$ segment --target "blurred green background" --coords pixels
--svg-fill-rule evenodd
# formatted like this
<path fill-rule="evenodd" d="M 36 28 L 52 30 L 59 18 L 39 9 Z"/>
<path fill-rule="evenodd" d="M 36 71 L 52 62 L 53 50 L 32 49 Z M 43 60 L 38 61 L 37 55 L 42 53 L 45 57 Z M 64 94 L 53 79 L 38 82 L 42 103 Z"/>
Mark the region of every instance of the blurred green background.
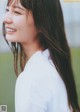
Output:
<path fill-rule="evenodd" d="M 5 104 L 3 105 L 7 105 L 8 111 L 9 112 L 13 112 L 15 111 L 14 106 L 15 108 L 14 103 L 15 98 L 14 100 L 15 90 L 16 76 L 15 77 L 13 62 L 13 57 L 12 53 L 0 53 L 0 105 Z M 75 75 L 74 75 L 76 83 L 77 90 L 79 102 L 80 105 L 80 48 L 71 48 L 72 65 L 73 69 Z"/>

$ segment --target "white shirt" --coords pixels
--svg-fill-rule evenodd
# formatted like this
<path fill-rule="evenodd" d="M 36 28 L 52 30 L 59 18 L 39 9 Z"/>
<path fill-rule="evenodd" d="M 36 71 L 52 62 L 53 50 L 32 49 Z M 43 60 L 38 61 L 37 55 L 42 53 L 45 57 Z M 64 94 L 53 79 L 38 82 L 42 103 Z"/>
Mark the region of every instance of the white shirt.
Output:
<path fill-rule="evenodd" d="M 52 61 L 50 57 L 50 54 L 48 49 L 47 49 L 43 51 L 38 51 L 33 54 L 30 58 L 25 66 L 24 70 L 18 77 L 16 82 L 15 93 L 15 112 L 71 112 L 69 107 L 68 104 L 68 99 L 66 89 L 64 83 L 56 69 L 55 66 Z"/>

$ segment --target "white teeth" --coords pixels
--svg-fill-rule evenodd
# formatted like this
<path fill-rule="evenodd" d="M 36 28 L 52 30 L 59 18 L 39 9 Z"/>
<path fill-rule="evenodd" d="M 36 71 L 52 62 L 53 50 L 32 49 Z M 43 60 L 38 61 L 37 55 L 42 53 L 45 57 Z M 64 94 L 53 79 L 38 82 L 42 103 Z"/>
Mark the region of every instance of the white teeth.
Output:
<path fill-rule="evenodd" d="M 12 29 L 6 28 L 6 32 L 14 32 L 16 30 Z"/>

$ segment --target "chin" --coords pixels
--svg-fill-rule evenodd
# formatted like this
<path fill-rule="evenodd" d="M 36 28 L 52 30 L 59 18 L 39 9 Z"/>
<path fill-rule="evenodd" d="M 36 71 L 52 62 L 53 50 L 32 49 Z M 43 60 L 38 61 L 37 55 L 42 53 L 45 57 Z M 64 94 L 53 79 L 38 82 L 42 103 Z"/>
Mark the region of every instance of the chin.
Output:
<path fill-rule="evenodd" d="M 11 36 L 7 34 L 6 36 L 6 40 L 10 42 L 17 42 L 17 39 L 12 36 Z"/>

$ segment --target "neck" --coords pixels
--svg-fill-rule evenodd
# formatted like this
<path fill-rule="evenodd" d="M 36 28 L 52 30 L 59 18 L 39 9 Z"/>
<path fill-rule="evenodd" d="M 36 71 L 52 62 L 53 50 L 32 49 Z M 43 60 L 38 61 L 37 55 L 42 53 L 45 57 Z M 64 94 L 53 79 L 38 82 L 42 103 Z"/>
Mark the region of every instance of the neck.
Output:
<path fill-rule="evenodd" d="M 34 42 L 36 43 L 28 44 L 30 45 L 25 44 L 21 44 L 23 48 L 27 58 L 28 60 L 35 52 L 39 51 L 43 51 L 45 49 L 41 48 L 43 47 L 39 45 L 41 44 Z"/>

